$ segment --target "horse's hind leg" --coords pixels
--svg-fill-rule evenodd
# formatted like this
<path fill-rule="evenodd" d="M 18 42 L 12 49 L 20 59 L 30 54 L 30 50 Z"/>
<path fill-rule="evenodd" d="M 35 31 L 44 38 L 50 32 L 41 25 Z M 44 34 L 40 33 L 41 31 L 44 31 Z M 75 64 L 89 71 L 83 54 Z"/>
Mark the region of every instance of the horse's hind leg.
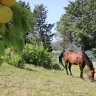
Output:
<path fill-rule="evenodd" d="M 69 61 L 69 69 L 70 75 L 72 75 L 73 76 L 71 71 L 71 67 L 72 65 Z"/>
<path fill-rule="evenodd" d="M 68 76 L 68 72 L 67 68 L 68 62 L 65 62 L 65 65 L 66 73 Z"/>

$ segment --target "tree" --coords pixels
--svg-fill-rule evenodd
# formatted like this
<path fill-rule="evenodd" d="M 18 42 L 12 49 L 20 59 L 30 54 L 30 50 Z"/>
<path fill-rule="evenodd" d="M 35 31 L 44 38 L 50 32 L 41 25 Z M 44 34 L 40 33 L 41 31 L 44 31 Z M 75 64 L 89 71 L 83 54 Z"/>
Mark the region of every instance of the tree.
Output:
<path fill-rule="evenodd" d="M 28 1 L 27 5 L 24 1 L 19 0 L 19 2 L 22 8 L 23 7 L 27 9 L 31 12 L 30 6 Z"/>
<path fill-rule="evenodd" d="M 8 49 L 9 46 L 9 48 L 13 48 L 17 49 L 17 50 L 20 54 L 23 50 L 24 46 L 24 39 L 23 37 L 27 30 L 30 29 L 32 33 L 34 31 L 33 22 L 32 14 L 28 9 L 24 8 L 17 2 L 15 2 L 15 4 L 9 8 L 11 9 L 13 14 L 12 18 L 13 19 L 6 23 L 0 23 L 0 39 L 1 37 L 0 42 L 0 63 L 1 65 L 3 61 L 3 57 L 5 52 L 5 45 Z M 0 16 L 2 15 L 1 13 Z"/>
<path fill-rule="evenodd" d="M 54 35 L 51 31 L 54 26 L 54 24 L 48 24 L 46 21 L 48 9 L 47 11 L 45 6 L 44 8 L 44 5 L 42 4 L 38 5 L 35 5 L 35 7 L 33 11 L 34 21 L 34 36 L 38 38 L 36 39 L 40 42 L 39 43 L 43 45 L 45 49 L 48 49 L 48 51 L 52 51 L 51 43 L 53 36 Z"/>
<path fill-rule="evenodd" d="M 62 47 L 63 50 L 67 49 L 68 48 L 73 46 L 70 46 L 71 44 L 70 40 L 69 40 L 66 38 L 66 40 L 64 39 L 64 37 L 62 37 L 62 35 L 58 32 L 55 33 L 54 37 L 55 37 L 56 40 L 58 42 L 56 43 L 57 45 L 54 44 L 54 46 L 57 46 L 57 48 L 59 50 L 61 49 L 60 47 Z M 59 47 L 59 46 L 61 46 Z M 54 47 L 53 48 L 54 48 Z M 59 48 L 60 48 L 60 49 Z"/>
<path fill-rule="evenodd" d="M 71 42 L 76 44 L 76 45 L 81 47 L 81 50 L 85 51 L 93 48 L 96 47 L 96 43 L 95 39 L 96 35 L 96 13 L 95 8 L 96 4 L 95 0 L 77 0 L 74 2 L 69 2 L 71 3 L 67 6 L 69 7 L 65 7 L 66 12 L 67 13 L 63 15 L 60 20 L 57 24 L 57 30 L 62 34 L 64 39 L 66 39 L 66 38 L 70 40 Z"/>

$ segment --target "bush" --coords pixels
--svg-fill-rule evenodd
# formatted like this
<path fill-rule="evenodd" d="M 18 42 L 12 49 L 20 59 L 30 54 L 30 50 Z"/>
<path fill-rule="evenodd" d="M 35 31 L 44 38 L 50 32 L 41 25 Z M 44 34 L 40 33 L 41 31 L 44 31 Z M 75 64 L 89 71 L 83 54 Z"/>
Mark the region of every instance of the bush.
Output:
<path fill-rule="evenodd" d="M 7 49 L 6 52 L 7 53 L 4 57 L 4 60 L 9 64 L 19 68 L 24 68 L 25 64 L 24 65 L 24 61 L 21 57 L 21 55 L 20 57 L 16 51 L 11 49 L 12 53 L 11 54 L 9 49 Z M 9 53 L 10 53 L 10 54 L 9 55 Z"/>
<path fill-rule="evenodd" d="M 87 73 L 88 70 L 86 66 L 85 67 L 83 71 L 85 73 Z"/>
<path fill-rule="evenodd" d="M 51 68 L 51 56 L 49 52 L 46 51 L 48 50 L 45 50 L 43 46 L 36 45 L 36 46 L 30 44 L 26 44 L 24 49 L 22 57 L 23 57 L 23 59 L 27 62 L 25 63 L 30 63 L 36 65 L 37 66 L 41 66 L 45 68 Z"/>

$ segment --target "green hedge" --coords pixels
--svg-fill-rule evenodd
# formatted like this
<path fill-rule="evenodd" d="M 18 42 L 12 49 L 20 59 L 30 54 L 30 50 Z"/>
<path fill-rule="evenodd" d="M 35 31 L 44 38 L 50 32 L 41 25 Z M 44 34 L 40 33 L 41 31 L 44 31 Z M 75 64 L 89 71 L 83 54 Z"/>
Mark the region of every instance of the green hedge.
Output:
<path fill-rule="evenodd" d="M 45 50 L 43 46 L 38 45 L 34 45 L 36 46 L 30 44 L 26 44 L 24 50 L 23 51 L 23 55 L 22 56 L 26 63 L 28 63 L 33 64 L 37 66 L 41 66 L 45 68 L 51 68 L 52 64 L 51 66 L 51 56 L 49 52 L 46 51 L 48 50 Z"/>
<path fill-rule="evenodd" d="M 13 49 L 8 48 L 7 50 L 6 48 L 4 59 L 4 61 L 11 65 L 12 65 L 19 68 L 24 68 L 25 64 L 25 63 L 22 57 L 21 58 L 21 54 L 20 56 L 17 51 Z"/>

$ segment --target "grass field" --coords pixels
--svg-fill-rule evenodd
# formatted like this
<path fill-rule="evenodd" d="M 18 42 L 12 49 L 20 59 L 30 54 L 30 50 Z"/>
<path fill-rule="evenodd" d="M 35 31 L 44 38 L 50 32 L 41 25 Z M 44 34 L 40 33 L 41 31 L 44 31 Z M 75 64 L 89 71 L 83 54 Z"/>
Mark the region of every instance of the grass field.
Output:
<path fill-rule="evenodd" d="M 3 64 L 0 68 L 0 96 L 96 96 L 96 81 L 93 83 L 92 83 L 88 80 L 87 75 L 88 74 L 84 73 L 85 81 L 84 81 L 79 78 L 79 74 L 80 74 L 78 66 L 72 66 L 72 70 L 74 77 L 68 76 L 66 75 L 65 70 L 59 71 L 61 70 L 47 70 L 43 68 L 39 67 L 35 67 L 31 65 L 27 65 L 26 64 L 25 69 L 19 69 L 14 67 L 7 64 Z M 96 64 L 95 67 L 96 69 Z"/>

